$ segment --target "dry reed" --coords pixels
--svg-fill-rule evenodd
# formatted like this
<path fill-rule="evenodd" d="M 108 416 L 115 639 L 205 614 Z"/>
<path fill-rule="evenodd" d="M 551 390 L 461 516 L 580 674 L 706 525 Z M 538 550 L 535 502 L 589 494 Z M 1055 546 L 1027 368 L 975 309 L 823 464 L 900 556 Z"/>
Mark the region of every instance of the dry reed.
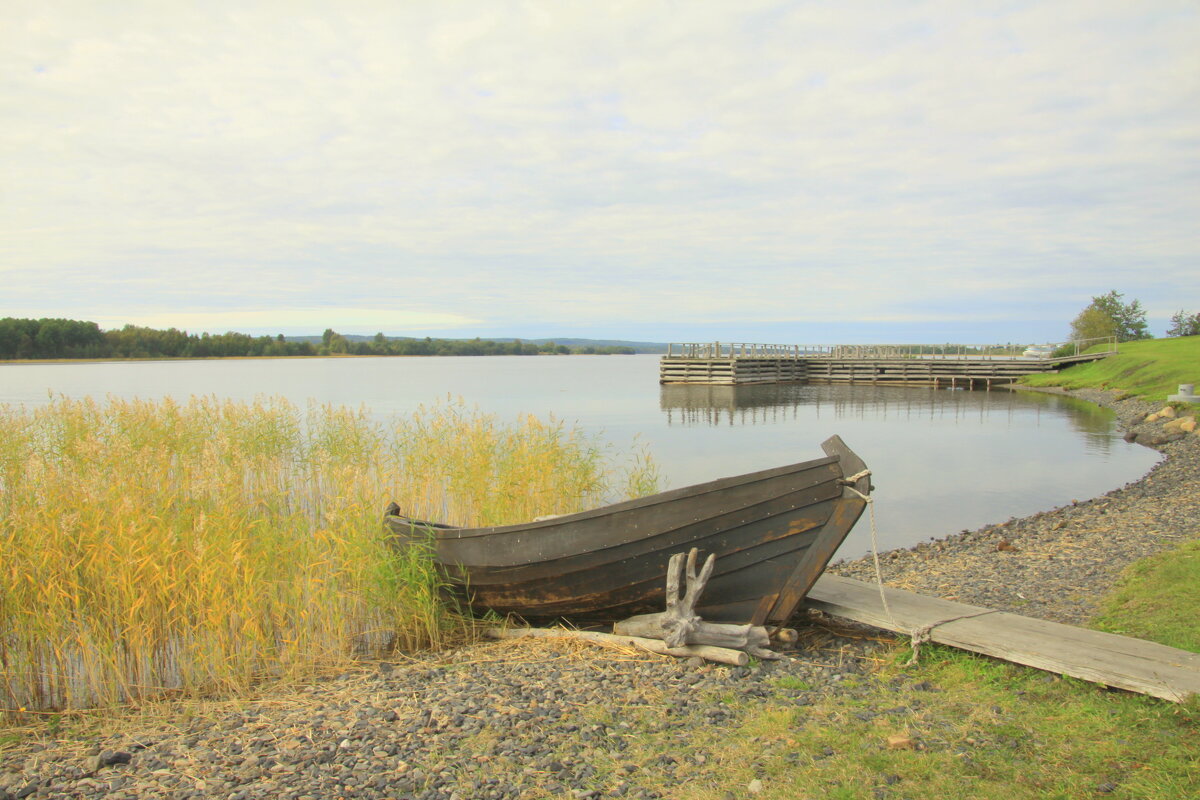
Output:
<path fill-rule="evenodd" d="M 434 648 L 462 632 L 462 622 L 441 603 L 438 576 L 427 553 L 414 546 L 398 552 L 380 536 L 382 510 L 392 497 L 412 516 L 463 524 L 514 523 L 540 514 L 564 513 L 655 488 L 654 465 L 643 456 L 620 468 L 607 450 L 577 430 L 528 417 L 507 425 L 456 402 L 442 404 L 384 426 L 360 410 L 310 405 L 306 413 L 279 399 L 242 403 L 196 397 L 187 402 L 58 399 L 35 411 L 0 405 L 0 704 L 5 710 L 89 707 L 122 703 L 177 690 L 194 696 L 240 691 L 263 679 L 292 677 L 337 664 L 365 650 Z"/>

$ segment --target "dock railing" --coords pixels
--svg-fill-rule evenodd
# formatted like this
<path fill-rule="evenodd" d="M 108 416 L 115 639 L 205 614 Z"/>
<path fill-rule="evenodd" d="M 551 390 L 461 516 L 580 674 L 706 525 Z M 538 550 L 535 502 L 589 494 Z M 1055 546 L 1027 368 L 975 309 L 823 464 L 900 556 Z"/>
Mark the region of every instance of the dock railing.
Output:
<path fill-rule="evenodd" d="M 689 359 L 808 359 L 823 358 L 855 360 L 925 359 L 987 360 L 994 359 L 1072 359 L 1083 355 L 1094 356 L 1118 353 L 1117 339 L 1111 336 L 1054 343 L 1035 344 L 882 344 L 796 345 L 734 342 L 670 343 L 665 357 Z"/>

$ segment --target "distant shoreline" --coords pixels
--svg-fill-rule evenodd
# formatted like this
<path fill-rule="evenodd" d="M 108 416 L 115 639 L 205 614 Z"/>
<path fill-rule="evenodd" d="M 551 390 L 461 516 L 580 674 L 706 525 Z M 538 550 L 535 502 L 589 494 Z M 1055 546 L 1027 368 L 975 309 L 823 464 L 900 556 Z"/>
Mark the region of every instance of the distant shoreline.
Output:
<path fill-rule="evenodd" d="M 524 358 L 537 357 L 652 355 L 658 354 L 620 353 L 540 353 L 534 355 L 518 355 L 510 353 L 460 355 L 370 354 L 356 354 L 341 353 L 322 355 L 301 355 L 281 356 L 275 355 L 253 356 L 184 356 L 172 357 L 166 356 L 135 358 L 129 357 L 75 358 L 53 359 L 0 359 L 0 366 L 21 365 L 63 365 L 72 364 L 166 362 L 248 360 L 252 361 L 275 360 L 348 359 L 377 358 L 385 359 L 400 358 L 404 359 L 445 358 L 466 359 L 475 358 L 516 357 Z"/>

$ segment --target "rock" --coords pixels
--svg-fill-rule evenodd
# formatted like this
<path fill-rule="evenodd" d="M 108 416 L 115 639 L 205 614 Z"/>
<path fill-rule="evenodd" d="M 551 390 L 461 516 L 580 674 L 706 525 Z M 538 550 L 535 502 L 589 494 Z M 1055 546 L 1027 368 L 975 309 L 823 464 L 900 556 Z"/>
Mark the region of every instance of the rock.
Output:
<path fill-rule="evenodd" d="M 887 737 L 886 742 L 887 748 L 893 750 L 916 750 L 916 742 L 909 736 L 902 734 L 895 734 Z"/>
<path fill-rule="evenodd" d="M 757 778 L 750 781 L 747 786 L 747 792 L 751 794 L 759 794 L 763 789 L 763 782 Z"/>
<path fill-rule="evenodd" d="M 123 764 L 129 764 L 132 759 L 132 754 L 124 751 L 102 751 L 101 753 L 88 759 L 88 766 L 90 771 L 94 773 L 105 767 Z"/>
<path fill-rule="evenodd" d="M 1148 423 L 1152 423 L 1157 421 L 1160 419 L 1160 415 L 1157 413 L 1151 413 L 1145 417 L 1144 422 Z"/>
<path fill-rule="evenodd" d="M 1176 417 L 1176 412 L 1174 408 L 1170 406 L 1166 406 L 1158 412 L 1158 417 L 1165 419 L 1172 419 Z"/>
<path fill-rule="evenodd" d="M 1186 417 L 1169 421 L 1162 426 L 1162 433 L 1171 434 L 1189 432 L 1195 428 L 1195 421 L 1194 417 Z M 1191 423 L 1190 427 L 1185 429 L 1184 425 Z"/>
<path fill-rule="evenodd" d="M 996 546 L 996 550 L 1002 552 L 1021 552 L 1013 545 L 1006 539 L 1001 539 Z"/>

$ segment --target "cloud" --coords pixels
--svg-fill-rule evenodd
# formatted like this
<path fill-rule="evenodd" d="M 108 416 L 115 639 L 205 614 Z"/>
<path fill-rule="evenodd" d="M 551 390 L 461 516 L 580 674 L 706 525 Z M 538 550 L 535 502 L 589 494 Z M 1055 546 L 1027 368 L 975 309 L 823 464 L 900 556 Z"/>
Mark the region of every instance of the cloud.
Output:
<path fill-rule="evenodd" d="M 492 327 L 534 322 L 607 326 L 615 336 L 648 320 L 686 324 L 761 320 L 1024 318 L 1036 312 L 1068 320 L 1089 297 L 1116 287 L 1165 317 L 1183 297 L 1200 296 L 1194 220 L 1200 216 L 1200 12 L 1189 3 L 917 3 L 896 11 L 856 2 L 833 7 L 759 1 L 742 5 L 469 3 L 451 4 L 216 3 L 199 8 L 129 4 L 120 12 L 80 2 L 14 5 L 0 39 L 4 110 L 0 278 L 13 287 L 2 314 L 35 308 L 104 308 L 129 319 L 221 311 L 262 322 L 294 320 L 295 309 L 408 307 L 423 320 L 442 314 Z"/>

